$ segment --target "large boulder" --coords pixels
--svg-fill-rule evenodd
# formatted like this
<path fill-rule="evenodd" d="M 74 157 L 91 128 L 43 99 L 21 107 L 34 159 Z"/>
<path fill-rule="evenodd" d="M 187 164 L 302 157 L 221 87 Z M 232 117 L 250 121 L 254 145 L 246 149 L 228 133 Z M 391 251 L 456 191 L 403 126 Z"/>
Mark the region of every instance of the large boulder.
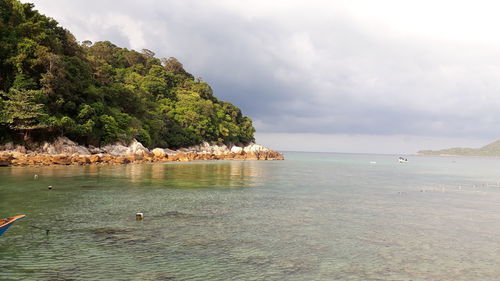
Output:
<path fill-rule="evenodd" d="M 26 154 L 28 152 L 26 148 L 24 146 L 20 145 L 15 145 L 11 142 L 9 142 L 2 146 L 0 146 L 0 151 L 4 151 L 15 152 Z"/>
<path fill-rule="evenodd" d="M 269 149 L 261 145 L 255 144 L 256 143 L 252 143 L 243 148 L 243 150 L 247 153 L 254 152 L 252 153 L 261 152 L 266 152 L 270 151 Z"/>
<path fill-rule="evenodd" d="M 149 154 L 150 152 L 149 150 L 142 145 L 143 144 L 134 139 L 130 145 L 129 144 L 128 155 L 139 155 L 144 156 Z"/>
<path fill-rule="evenodd" d="M 241 154 L 243 152 L 243 148 L 238 146 L 233 146 L 230 151 L 233 153 L 237 154 Z"/>
<path fill-rule="evenodd" d="M 131 162 L 128 158 L 121 156 L 117 157 L 112 160 L 113 163 L 122 164 L 127 164 Z"/>
<path fill-rule="evenodd" d="M 9 166 L 14 158 L 11 153 L 5 153 L 5 152 L 0 154 L 0 166 Z"/>
<path fill-rule="evenodd" d="M 158 148 L 156 148 L 151 151 L 153 154 L 155 158 L 161 159 L 165 158 L 165 157 L 167 154 L 164 149 Z"/>
<path fill-rule="evenodd" d="M 211 145 L 207 142 L 204 142 L 198 145 L 192 146 L 188 148 L 184 149 L 179 149 L 184 152 L 190 151 L 197 152 L 205 152 L 210 150 L 211 149 Z"/>
<path fill-rule="evenodd" d="M 69 165 L 72 163 L 71 158 L 70 156 L 63 154 L 59 154 L 57 155 L 53 155 L 51 160 L 53 164 L 64 165 Z"/>
<path fill-rule="evenodd" d="M 97 163 L 101 162 L 102 156 L 102 154 L 96 154 L 92 155 L 89 157 L 90 163 Z"/>
<path fill-rule="evenodd" d="M 115 143 L 117 144 L 113 144 L 107 145 L 101 148 L 102 149 L 104 154 L 108 154 L 116 156 L 122 156 L 127 155 L 128 149 L 128 147 L 120 143 Z"/>
<path fill-rule="evenodd" d="M 104 153 L 104 150 L 101 148 L 90 145 L 88 148 L 88 150 L 89 150 L 91 154 L 100 154 Z"/>
<path fill-rule="evenodd" d="M 129 156 L 140 155 L 142 156 L 149 155 L 150 151 L 141 144 L 141 143 L 134 139 L 130 145 L 126 146 L 121 143 L 117 143 L 112 145 L 107 145 L 101 148 L 102 149 L 104 153 L 110 154 L 116 156 Z"/>
<path fill-rule="evenodd" d="M 91 154 L 87 148 L 83 146 L 81 146 L 65 137 L 58 137 L 55 141 L 51 143 L 45 141 L 42 146 L 37 149 L 36 152 L 39 153 L 54 155 L 61 154 L 74 155 L 72 154 L 82 155 L 86 155 Z"/>
<path fill-rule="evenodd" d="M 192 152 L 203 153 L 219 155 L 227 154 L 231 152 L 231 150 L 225 145 L 224 144 L 220 145 L 211 145 L 207 142 L 203 142 L 202 144 L 194 146 L 185 149 L 181 149 L 178 151 L 185 152 Z"/>

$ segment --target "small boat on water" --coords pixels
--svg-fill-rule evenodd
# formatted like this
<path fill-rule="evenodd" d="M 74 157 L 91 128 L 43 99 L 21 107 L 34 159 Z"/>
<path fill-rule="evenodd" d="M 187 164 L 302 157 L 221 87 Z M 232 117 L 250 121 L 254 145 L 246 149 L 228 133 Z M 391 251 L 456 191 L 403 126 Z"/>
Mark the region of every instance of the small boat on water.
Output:
<path fill-rule="evenodd" d="M 399 163 L 403 163 L 408 162 L 408 159 L 401 157 L 398 158 Z"/>
<path fill-rule="evenodd" d="M 0 236 L 16 221 L 25 217 L 27 215 L 18 215 L 16 216 L 4 219 L 0 219 Z"/>

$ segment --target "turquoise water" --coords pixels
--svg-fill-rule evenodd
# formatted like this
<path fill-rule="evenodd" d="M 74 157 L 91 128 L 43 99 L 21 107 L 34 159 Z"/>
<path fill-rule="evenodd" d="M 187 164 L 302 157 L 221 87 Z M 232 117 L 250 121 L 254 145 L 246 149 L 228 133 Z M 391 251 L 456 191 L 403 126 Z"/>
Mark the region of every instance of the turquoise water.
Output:
<path fill-rule="evenodd" d="M 397 156 L 311 153 L 285 153 L 286 161 L 227 161 L 88 167 L 0 168 L 0 218 L 23 213 L 29 216 L 18 222 L 0 238 L 0 280 L 469 280 L 497 280 L 500 272 L 500 159 L 477 158 L 408 156 L 409 163 L 397 163 Z M 144 212 L 144 221 L 135 221 L 135 212 Z"/>

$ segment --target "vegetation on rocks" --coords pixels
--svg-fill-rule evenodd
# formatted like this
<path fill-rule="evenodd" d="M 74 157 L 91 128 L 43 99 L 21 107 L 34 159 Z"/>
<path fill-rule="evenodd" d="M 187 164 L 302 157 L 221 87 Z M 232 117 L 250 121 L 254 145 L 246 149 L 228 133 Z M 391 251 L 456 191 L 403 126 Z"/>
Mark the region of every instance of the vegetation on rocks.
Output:
<path fill-rule="evenodd" d="M 135 138 L 147 147 L 164 147 L 175 148 L 191 146 L 204 142 L 226 144 L 246 145 L 254 140 L 254 129 L 250 118 L 243 116 L 239 108 L 228 102 L 221 101 L 214 96 L 211 88 L 207 83 L 187 72 L 179 61 L 173 57 L 160 59 L 150 50 L 145 49 L 140 52 L 119 47 L 107 41 L 93 43 L 89 41 L 78 42 L 70 32 L 62 27 L 53 19 L 38 13 L 32 4 L 24 4 L 16 0 L 0 0 L 0 143 L 15 142 L 28 146 L 64 136 L 86 146 L 102 146 L 119 141 L 129 143 Z"/>
<path fill-rule="evenodd" d="M 251 144 L 244 147 L 233 146 L 230 148 L 225 145 L 211 145 L 205 142 L 199 145 L 194 146 L 177 150 L 157 148 L 150 150 L 146 148 L 139 142 L 135 140 L 129 145 L 125 146 L 121 144 L 107 145 L 100 148 L 91 146 L 87 148 L 79 145 L 64 137 L 61 137 L 50 143 L 46 142 L 35 150 L 28 150 L 23 146 L 10 143 L 0 147 L 0 166 L 40 166 L 65 165 L 121 164 L 163 162 L 205 160 L 284 160 L 283 155 L 277 152 L 256 144 Z"/>

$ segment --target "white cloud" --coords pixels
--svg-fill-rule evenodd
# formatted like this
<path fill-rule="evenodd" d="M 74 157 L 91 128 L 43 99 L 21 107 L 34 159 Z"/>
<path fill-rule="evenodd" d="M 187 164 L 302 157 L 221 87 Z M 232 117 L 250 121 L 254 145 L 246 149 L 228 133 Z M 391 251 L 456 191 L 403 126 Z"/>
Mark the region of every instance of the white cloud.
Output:
<path fill-rule="evenodd" d="M 143 25 L 141 21 L 133 19 L 130 15 L 118 14 L 109 13 L 103 16 L 97 15 L 92 15 L 90 19 L 91 24 L 95 26 L 99 26 L 104 29 L 115 29 L 119 31 L 122 35 L 128 39 L 128 46 L 133 49 L 140 49 L 148 47 L 144 38 Z"/>
<path fill-rule="evenodd" d="M 500 35 L 497 31 L 500 21 L 496 14 L 500 7 L 496 1 L 480 0 L 476 1 L 334 0 L 272 0 L 215 0 L 201 1 L 192 0 L 100 1 L 34 0 L 40 11 L 54 17 L 64 26 L 72 30 L 79 40 L 110 40 L 124 46 L 137 49 L 146 48 L 153 50 L 160 56 L 174 56 L 180 59 L 188 70 L 212 84 L 217 96 L 235 103 L 254 119 L 258 131 L 269 132 L 380 135 L 408 135 L 489 139 L 498 136 L 494 129 L 500 122 L 500 59 L 497 54 L 500 44 Z"/>
<path fill-rule="evenodd" d="M 298 134 L 282 133 L 257 133 L 256 136 L 261 144 L 280 151 L 328 152 L 357 153 L 404 154 L 414 154 L 418 151 L 426 149 L 431 149 L 436 150 L 453 147 L 470 147 L 479 148 L 492 141 L 492 139 L 471 137 L 467 138 L 435 137 L 429 137 L 406 135 L 397 135 L 385 136 L 381 135 L 327 134 L 306 134 L 302 133 Z"/>

